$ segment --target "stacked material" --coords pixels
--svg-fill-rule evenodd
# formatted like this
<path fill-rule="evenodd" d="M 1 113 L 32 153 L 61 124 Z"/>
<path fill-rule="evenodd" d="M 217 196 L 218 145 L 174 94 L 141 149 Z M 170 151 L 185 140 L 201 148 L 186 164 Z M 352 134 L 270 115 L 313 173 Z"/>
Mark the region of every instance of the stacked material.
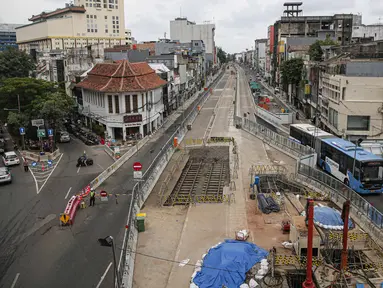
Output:
<path fill-rule="evenodd" d="M 271 196 L 267 196 L 266 198 L 265 194 L 261 193 L 257 195 L 258 205 L 259 208 L 263 213 L 268 214 L 272 213 L 273 212 L 278 212 L 280 211 L 280 207 L 279 206 Z"/>
<path fill-rule="evenodd" d="M 190 288 L 211 288 L 222 287 L 223 284 L 227 287 L 240 287 L 245 282 L 246 274 L 254 265 L 267 257 L 268 252 L 252 243 L 233 240 L 225 240 L 225 242 L 216 245 L 209 249 L 208 253 L 204 256 L 203 261 L 199 261 L 191 280 Z"/>
<path fill-rule="evenodd" d="M 314 209 L 314 223 L 318 226 L 326 229 L 335 230 L 343 230 L 343 227 L 344 223 L 341 217 L 341 212 L 332 208 L 325 206 L 321 207 L 319 206 L 315 206 Z M 354 227 L 354 225 L 351 219 L 350 217 L 348 223 L 349 229 L 355 228 Z"/>

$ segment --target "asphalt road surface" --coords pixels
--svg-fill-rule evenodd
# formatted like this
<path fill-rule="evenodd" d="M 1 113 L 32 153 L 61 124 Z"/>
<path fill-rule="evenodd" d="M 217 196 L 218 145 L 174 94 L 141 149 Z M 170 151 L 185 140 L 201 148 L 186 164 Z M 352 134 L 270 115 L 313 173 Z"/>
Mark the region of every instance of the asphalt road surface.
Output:
<path fill-rule="evenodd" d="M 4 222 L 0 240 L 0 287 L 11 287 L 12 283 L 17 280 L 14 288 L 21 287 L 57 288 L 78 287 L 96 287 L 107 268 L 112 261 L 112 252 L 110 248 L 100 247 L 97 239 L 112 235 L 116 240 L 118 257 L 123 237 L 131 191 L 134 184 L 132 166 L 134 162 L 139 161 L 143 164 L 143 172 L 147 169 L 152 161 L 181 123 L 183 117 L 179 117 L 156 141 L 150 141 L 133 157 L 102 185 L 109 191 L 125 193 L 118 198 L 118 204 L 113 200 L 103 203 L 96 199 L 96 206 L 78 210 L 74 226 L 64 228 L 59 226 L 59 214 L 63 212 L 69 197 L 76 193 L 99 174 L 101 170 L 97 171 L 95 167 L 81 168 L 79 172 L 75 166 L 75 162 L 83 150 L 83 146 L 75 141 L 68 144 L 61 144 L 59 149 L 65 153 L 60 164 L 54 172 L 44 188 L 39 194 L 32 195 L 18 211 L 9 207 L 10 221 Z M 111 287 L 113 273 L 109 273 L 102 287 Z M 186 116 L 195 104 L 191 104 L 185 111 Z M 96 159 L 95 165 L 99 164 Z"/>

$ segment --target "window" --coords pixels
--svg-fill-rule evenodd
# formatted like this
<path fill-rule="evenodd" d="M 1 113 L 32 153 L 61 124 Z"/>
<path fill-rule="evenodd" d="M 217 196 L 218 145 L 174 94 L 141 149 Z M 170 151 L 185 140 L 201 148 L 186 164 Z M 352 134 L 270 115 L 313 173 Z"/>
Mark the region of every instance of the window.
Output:
<path fill-rule="evenodd" d="M 99 32 L 97 31 L 99 30 L 95 29 L 95 33 Z"/>
<path fill-rule="evenodd" d="M 93 15 L 90 15 L 90 18 L 93 19 Z"/>
<path fill-rule="evenodd" d="M 108 29 L 105 29 L 105 33 L 108 33 Z"/>
<path fill-rule="evenodd" d="M 114 19 L 119 20 L 119 16 L 115 16 L 117 17 Z M 117 5 L 117 2 L 116 3 Z"/>
<path fill-rule="evenodd" d="M 97 15 L 94 15 L 94 19 L 97 19 Z"/>
<path fill-rule="evenodd" d="M 114 29 L 113 32 L 114 33 L 116 33 Z"/>
<path fill-rule="evenodd" d="M 111 113 L 112 115 L 113 111 L 113 100 L 111 95 L 108 95 L 108 107 L 109 113 Z"/>
<path fill-rule="evenodd" d="M 89 18 L 89 15 L 87 15 L 86 18 Z"/>
<path fill-rule="evenodd" d="M 137 95 L 133 95 L 133 111 L 134 113 L 138 113 L 138 97 Z"/>
<path fill-rule="evenodd" d="M 125 95 L 125 109 L 126 113 L 131 113 L 130 97 L 130 95 Z"/>
<path fill-rule="evenodd" d="M 145 110 L 145 107 L 144 102 L 145 104 L 144 94 L 142 94 L 142 112 L 146 111 Z"/>
<path fill-rule="evenodd" d="M 94 29 L 91 29 L 91 32 L 94 32 Z"/>
<path fill-rule="evenodd" d="M 119 33 L 119 31 L 118 29 L 116 33 Z"/>
<path fill-rule="evenodd" d="M 117 95 L 114 96 L 115 102 L 115 113 L 118 114 L 120 113 L 119 98 L 119 96 Z"/>
<path fill-rule="evenodd" d="M 369 130 L 370 122 L 370 116 L 360 116 L 348 115 L 347 118 L 347 130 L 362 131 L 367 131 Z"/>
<path fill-rule="evenodd" d="M 335 127 L 336 129 L 338 126 L 338 111 L 337 111 L 330 107 L 329 110 L 329 123 Z"/>
<path fill-rule="evenodd" d="M 87 32 L 90 32 L 90 29 L 87 29 Z"/>
<path fill-rule="evenodd" d="M 342 100 L 345 100 L 346 88 L 347 87 L 343 87 L 342 90 Z"/>
<path fill-rule="evenodd" d="M 105 18 L 106 21 L 108 19 L 106 15 Z"/>
<path fill-rule="evenodd" d="M 112 16 L 112 20 L 115 20 L 115 16 Z"/>

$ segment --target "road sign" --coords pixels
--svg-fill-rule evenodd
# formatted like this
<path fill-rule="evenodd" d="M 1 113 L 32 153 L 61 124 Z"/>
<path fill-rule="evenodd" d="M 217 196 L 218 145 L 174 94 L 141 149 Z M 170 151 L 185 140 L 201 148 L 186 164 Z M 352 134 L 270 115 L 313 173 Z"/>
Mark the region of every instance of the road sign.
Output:
<path fill-rule="evenodd" d="M 47 162 L 49 166 L 52 166 L 53 162 L 52 160 L 48 160 Z"/>
<path fill-rule="evenodd" d="M 69 215 L 68 215 L 64 213 L 62 215 L 61 213 L 60 219 L 61 223 L 65 225 L 67 224 L 70 219 Z"/>
<path fill-rule="evenodd" d="M 105 191 L 101 191 L 100 194 L 100 198 L 101 202 L 107 202 L 108 200 L 108 193 Z"/>
<path fill-rule="evenodd" d="M 25 128 L 24 127 L 20 127 L 19 129 L 20 135 L 25 135 Z"/>
<path fill-rule="evenodd" d="M 51 137 L 53 136 L 53 129 L 49 129 L 47 130 L 48 132 L 48 136 Z"/>
<path fill-rule="evenodd" d="M 136 171 L 141 171 L 142 169 L 142 164 L 139 162 L 135 162 L 133 165 L 133 169 Z"/>
<path fill-rule="evenodd" d="M 32 167 L 34 167 L 38 164 L 36 162 L 32 162 Z"/>
<path fill-rule="evenodd" d="M 37 136 L 38 138 L 42 138 L 46 136 L 45 131 L 44 129 L 38 129 L 37 132 Z"/>
<path fill-rule="evenodd" d="M 141 179 L 142 177 L 142 171 L 134 171 L 134 179 Z"/>
<path fill-rule="evenodd" d="M 43 126 L 44 124 L 44 119 L 35 119 L 30 122 L 32 122 L 32 126 L 37 126 L 35 127 Z"/>

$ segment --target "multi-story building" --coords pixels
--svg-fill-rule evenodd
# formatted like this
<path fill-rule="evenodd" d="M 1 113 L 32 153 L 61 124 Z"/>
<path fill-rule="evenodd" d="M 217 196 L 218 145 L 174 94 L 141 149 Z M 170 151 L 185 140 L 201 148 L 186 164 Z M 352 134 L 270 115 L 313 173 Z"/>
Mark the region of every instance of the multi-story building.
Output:
<path fill-rule="evenodd" d="M 265 75 L 266 69 L 266 63 L 267 47 L 268 49 L 267 43 L 268 39 L 259 39 L 255 40 L 255 48 L 254 52 L 255 64 L 255 68 L 262 76 Z"/>
<path fill-rule="evenodd" d="M 124 1 L 112 0 L 99 0 L 95 1 L 87 0 L 75 0 L 73 4 L 66 4 L 65 8 L 60 9 L 50 12 L 43 12 L 38 15 L 34 15 L 28 20 L 33 23 L 16 28 L 17 42 L 21 50 L 34 53 L 37 51 L 58 49 L 63 50 L 74 48 L 85 47 L 91 45 L 98 45 L 102 48 L 125 44 L 125 30 L 124 7 Z"/>
<path fill-rule="evenodd" d="M 23 26 L 20 24 L 10 24 L 0 23 L 0 51 L 4 50 L 8 47 L 17 47 L 16 40 L 16 31 L 15 29 L 20 26 Z"/>
<path fill-rule="evenodd" d="M 163 123 L 163 114 L 164 110 L 163 99 L 163 86 L 166 85 L 166 81 L 160 78 L 152 68 L 146 62 L 138 63 L 130 63 L 126 60 L 122 60 L 115 63 L 106 63 L 98 64 L 88 73 L 86 78 L 76 86 L 82 90 L 80 99 L 78 100 L 80 113 L 87 117 L 88 121 L 94 121 L 104 126 L 106 133 L 106 138 L 115 139 L 122 139 L 126 140 L 127 135 L 135 135 L 139 134 L 143 136 L 150 134 L 160 127 Z"/>
<path fill-rule="evenodd" d="M 383 63 L 377 59 L 366 59 L 366 53 L 362 59 L 359 54 L 344 54 L 324 62 L 321 69 L 320 86 L 320 103 L 321 121 L 324 127 L 336 135 L 349 139 L 353 141 L 360 138 L 365 139 L 383 139 Z M 372 55 L 377 55 L 375 51 Z"/>
<path fill-rule="evenodd" d="M 267 36 L 267 49 L 266 56 L 265 73 L 265 77 L 269 84 L 270 85 L 271 83 L 272 65 L 273 50 L 274 44 L 274 27 L 275 26 L 271 25 L 268 27 Z"/>
<path fill-rule="evenodd" d="M 215 41 L 215 24 L 209 23 L 197 24 L 194 22 L 188 21 L 187 18 L 177 18 L 170 22 L 170 36 L 171 40 L 176 41 L 183 43 L 188 43 L 194 40 L 202 40 L 205 45 L 206 53 L 206 61 L 212 61 L 214 65 L 217 63 L 216 48 Z"/>
<path fill-rule="evenodd" d="M 352 43 L 363 43 L 380 40 L 383 40 L 383 24 L 378 23 L 380 24 L 364 25 L 362 24 L 357 26 L 353 26 L 352 37 Z"/>
<path fill-rule="evenodd" d="M 126 43 L 127 45 L 131 45 L 133 44 L 132 39 L 132 34 L 131 29 L 125 29 L 125 37 Z"/>

